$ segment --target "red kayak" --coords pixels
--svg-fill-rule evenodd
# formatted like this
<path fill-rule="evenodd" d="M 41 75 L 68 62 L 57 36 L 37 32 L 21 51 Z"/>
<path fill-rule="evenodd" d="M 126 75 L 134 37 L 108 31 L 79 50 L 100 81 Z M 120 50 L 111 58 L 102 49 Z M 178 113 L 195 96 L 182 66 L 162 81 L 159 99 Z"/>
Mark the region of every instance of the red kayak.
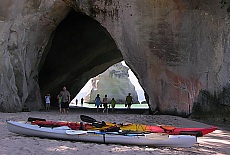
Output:
<path fill-rule="evenodd" d="M 194 135 L 198 137 L 200 137 L 212 132 L 218 129 L 216 128 L 218 127 L 212 126 L 214 127 L 204 128 L 182 128 L 170 126 L 147 126 L 146 130 L 148 130 L 152 132 L 163 133 L 167 133 L 173 135 Z"/>

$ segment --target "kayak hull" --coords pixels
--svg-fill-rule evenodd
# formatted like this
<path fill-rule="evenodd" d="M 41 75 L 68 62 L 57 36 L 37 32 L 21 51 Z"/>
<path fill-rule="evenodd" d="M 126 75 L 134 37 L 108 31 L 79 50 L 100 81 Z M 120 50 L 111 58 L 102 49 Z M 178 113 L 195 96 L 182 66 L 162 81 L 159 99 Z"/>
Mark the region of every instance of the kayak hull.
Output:
<path fill-rule="evenodd" d="M 74 141 L 93 142 L 97 143 L 114 144 L 137 145 L 149 146 L 153 146 L 157 147 L 159 146 L 174 147 L 189 147 L 193 146 L 196 142 L 196 138 L 195 136 L 185 135 L 170 135 L 166 138 L 162 136 L 162 138 L 160 137 L 157 138 L 153 137 L 149 138 L 147 137 L 151 134 L 141 135 L 134 135 L 136 134 L 128 135 L 119 135 L 119 134 L 115 132 L 110 134 L 106 133 L 90 131 L 76 130 L 71 130 L 69 127 L 65 126 L 52 128 L 48 127 L 39 127 L 38 125 L 34 125 L 27 123 L 11 121 L 7 121 L 7 127 L 10 132 L 16 133 L 21 135 L 25 135 L 29 136 L 46 138 L 57 139 Z M 70 133 L 69 132 L 69 131 L 74 131 Z"/>

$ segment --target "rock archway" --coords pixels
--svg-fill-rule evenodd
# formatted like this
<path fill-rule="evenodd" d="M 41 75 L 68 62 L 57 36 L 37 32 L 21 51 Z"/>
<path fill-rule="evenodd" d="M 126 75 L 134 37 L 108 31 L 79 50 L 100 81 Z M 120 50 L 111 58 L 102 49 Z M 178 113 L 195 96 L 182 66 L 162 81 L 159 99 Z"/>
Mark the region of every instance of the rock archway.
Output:
<path fill-rule="evenodd" d="M 110 1 L 104 0 L 97 1 L 87 0 L 83 1 L 67 0 L 56 0 L 30 1 L 26 0 L 16 1 L 3 0 L 0 10 L 0 92 L 0 111 L 11 112 L 20 111 L 22 107 L 26 105 L 32 110 L 41 109 L 43 96 L 45 92 L 53 93 L 55 97 L 63 84 L 75 95 L 89 78 L 96 75 L 123 58 L 135 74 L 144 90 L 148 94 L 149 102 L 152 110 L 158 109 L 163 113 L 185 115 L 190 114 L 194 103 L 198 101 L 198 96 L 201 90 L 209 91 L 209 96 L 214 96 L 216 101 L 215 93 L 220 94 L 224 89 L 224 93 L 218 96 L 218 104 L 230 105 L 226 93 L 229 86 L 230 70 L 229 51 L 230 39 L 229 12 L 225 12 L 228 6 L 223 7 L 215 0 L 211 0 L 207 3 L 201 0 L 188 1 L 176 0 L 114 0 Z M 211 107 L 207 102 L 200 101 L 199 105 L 210 111 Z M 73 9 L 77 12 L 71 11 Z"/>
<path fill-rule="evenodd" d="M 45 93 L 49 93 L 54 97 L 58 94 L 65 84 L 73 97 L 77 95 L 77 94 L 87 81 L 91 78 L 106 70 L 107 68 L 123 59 L 121 53 L 118 49 L 114 41 L 110 35 L 105 28 L 100 25 L 97 21 L 86 15 L 72 10 L 68 15 L 59 25 L 56 29 L 51 36 L 40 63 L 39 68 L 39 84 L 42 97 Z M 53 101 L 56 105 L 56 97 Z"/>

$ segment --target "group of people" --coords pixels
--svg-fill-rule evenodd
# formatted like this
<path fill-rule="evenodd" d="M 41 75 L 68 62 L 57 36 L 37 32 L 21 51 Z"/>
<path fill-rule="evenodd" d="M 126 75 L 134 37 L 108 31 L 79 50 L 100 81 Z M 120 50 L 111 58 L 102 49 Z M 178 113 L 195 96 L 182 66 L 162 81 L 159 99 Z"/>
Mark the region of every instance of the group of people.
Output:
<path fill-rule="evenodd" d="M 57 97 L 59 105 L 60 113 L 63 114 L 68 114 L 69 105 L 71 100 L 70 99 L 70 94 L 68 90 L 67 92 L 66 86 L 64 86 L 62 91 L 60 91 L 59 95 Z M 98 93 L 95 99 L 95 105 L 97 108 L 97 113 L 99 110 L 99 106 L 100 108 L 103 104 L 103 113 L 105 113 L 105 111 L 108 115 L 108 105 L 109 103 L 107 95 L 105 95 L 102 101 L 99 94 Z M 130 109 L 133 102 L 133 100 L 130 92 L 127 97 L 126 95 L 125 107 L 128 107 L 126 108 Z M 46 94 L 45 97 L 46 106 L 46 110 L 49 111 L 50 107 L 50 101 L 51 97 L 50 94 Z M 110 101 L 110 103 L 112 108 L 112 112 L 114 112 L 114 107 L 115 109 L 116 102 L 114 98 L 113 97 Z M 82 97 L 81 101 L 82 107 L 83 105 L 83 99 Z M 76 105 L 78 101 L 76 99 Z"/>
<path fill-rule="evenodd" d="M 97 108 L 97 113 L 99 110 L 99 106 L 100 108 L 103 104 L 103 114 L 105 111 L 108 115 L 108 104 L 109 104 L 107 95 L 106 94 L 102 101 L 101 100 L 100 96 L 98 93 L 95 99 L 95 105 Z M 126 96 L 125 106 L 129 109 L 130 109 L 133 102 L 132 95 L 131 97 L 131 93 L 129 93 L 128 96 Z M 116 102 L 114 98 L 112 98 L 110 102 L 112 108 L 112 112 L 114 112 L 114 107 L 115 109 Z"/>
<path fill-rule="evenodd" d="M 70 99 L 70 94 L 68 90 L 67 92 L 66 86 L 64 86 L 62 91 L 60 91 L 59 95 L 57 97 L 59 105 L 60 111 L 61 114 L 65 114 L 64 113 L 68 114 L 69 105 L 71 100 Z M 51 97 L 50 94 L 46 94 L 45 97 L 46 106 L 46 110 L 49 111 L 50 107 L 50 101 Z"/>
<path fill-rule="evenodd" d="M 81 106 L 83 106 L 84 100 L 85 99 L 81 98 Z M 76 101 L 76 106 L 78 103 L 78 99 L 76 97 L 75 103 Z"/>

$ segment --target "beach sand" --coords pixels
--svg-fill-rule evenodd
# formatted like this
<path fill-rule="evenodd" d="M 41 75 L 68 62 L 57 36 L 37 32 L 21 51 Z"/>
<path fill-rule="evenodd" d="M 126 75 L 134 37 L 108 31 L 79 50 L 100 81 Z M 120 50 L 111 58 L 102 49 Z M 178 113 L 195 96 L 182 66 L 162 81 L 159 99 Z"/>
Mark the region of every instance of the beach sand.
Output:
<path fill-rule="evenodd" d="M 6 125 L 6 120 L 23 121 L 27 120 L 28 117 L 35 117 L 44 118 L 48 120 L 59 121 L 80 121 L 80 114 L 84 114 L 92 117 L 99 121 L 103 120 L 105 121 L 118 122 L 116 123 L 127 122 L 154 125 L 158 124 L 173 125 L 179 127 L 209 127 L 209 125 L 184 118 L 179 117 L 175 116 L 163 115 L 153 115 L 131 114 L 124 114 L 120 113 L 116 114 L 109 113 L 108 115 L 101 112 L 97 113 L 93 111 L 85 111 L 81 109 L 71 109 L 68 115 L 61 114 L 56 110 L 52 110 L 49 112 L 42 112 L 38 111 L 30 112 L 6 113 L 0 113 L 0 132 L 1 130 L 0 139 L 0 155 L 121 155 L 125 154 L 130 155 L 139 155 L 168 154 L 172 155 L 177 154 L 183 155 L 200 154 L 204 155 L 209 154 L 229 154 L 230 150 L 230 132 L 221 128 L 203 137 L 199 137 L 197 142 L 198 142 L 195 146 L 188 148 L 177 148 L 161 147 L 155 148 L 153 147 L 116 145 L 112 144 L 107 145 L 105 144 L 88 143 L 82 142 L 76 142 L 57 140 L 48 139 L 35 137 L 29 137 L 16 134 L 9 132 Z"/>

